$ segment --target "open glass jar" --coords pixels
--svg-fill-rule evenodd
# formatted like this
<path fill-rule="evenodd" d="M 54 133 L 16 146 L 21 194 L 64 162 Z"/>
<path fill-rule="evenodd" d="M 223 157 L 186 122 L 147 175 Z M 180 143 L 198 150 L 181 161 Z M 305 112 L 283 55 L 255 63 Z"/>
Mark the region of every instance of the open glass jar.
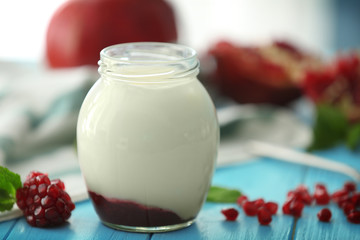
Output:
<path fill-rule="evenodd" d="M 174 230 L 188 226 L 194 221 L 204 202 L 211 182 L 215 164 L 219 139 L 219 129 L 214 106 L 208 94 L 196 77 L 199 71 L 199 63 L 195 51 L 185 46 L 165 43 L 129 43 L 111 46 L 102 50 L 100 54 L 99 69 L 101 76 L 88 93 L 80 110 L 77 129 L 77 143 L 79 160 L 91 200 L 98 215 L 105 225 L 121 230 L 143 232 L 157 232 Z"/>

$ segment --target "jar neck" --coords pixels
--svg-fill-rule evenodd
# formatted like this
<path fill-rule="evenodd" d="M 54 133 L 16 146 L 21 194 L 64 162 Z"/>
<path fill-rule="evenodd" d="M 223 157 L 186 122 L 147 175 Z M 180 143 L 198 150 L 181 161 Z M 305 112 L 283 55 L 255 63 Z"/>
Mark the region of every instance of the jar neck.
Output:
<path fill-rule="evenodd" d="M 145 83 L 166 83 L 184 80 L 197 75 L 199 71 L 199 62 L 195 51 L 190 48 L 176 44 L 164 43 L 141 42 L 139 43 L 129 43 L 114 45 L 103 49 L 100 54 L 99 69 L 99 73 L 104 77 L 108 79 L 128 82 Z"/>

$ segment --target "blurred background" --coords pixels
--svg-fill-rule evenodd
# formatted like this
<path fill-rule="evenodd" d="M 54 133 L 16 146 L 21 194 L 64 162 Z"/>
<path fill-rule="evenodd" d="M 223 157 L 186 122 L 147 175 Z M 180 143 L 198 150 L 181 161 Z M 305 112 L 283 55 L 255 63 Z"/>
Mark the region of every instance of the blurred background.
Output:
<path fill-rule="evenodd" d="M 276 0 L 271 2 L 264 0 L 225 0 L 221 1 L 215 0 L 167 0 L 174 8 L 178 22 L 179 42 L 189 45 L 201 52 L 206 51 L 210 44 L 220 39 L 234 40 L 243 43 L 256 43 L 273 40 L 274 38 L 287 39 L 300 46 L 322 55 L 332 55 L 338 50 L 359 47 L 360 37 L 360 29 L 357 25 L 360 21 L 360 1 L 352 0 L 343 1 L 339 0 L 306 0 L 302 1 L 290 0 Z M 43 61 L 44 55 L 46 30 L 51 17 L 55 11 L 65 0 L 37 0 L 33 1 L 19 0 L 0 2 L 0 27 L 1 31 L 0 48 L 0 60 L 30 61 Z"/>
<path fill-rule="evenodd" d="M 345 117 L 351 124 L 360 122 L 359 56 L 352 55 L 342 60 L 335 59 L 338 54 L 358 50 L 360 46 L 360 1 L 354 0 L 273 0 L 81 0 L 14 0 L 0 1 L 0 163 L 25 159 L 66 144 L 71 146 L 65 154 L 68 159 L 75 158 L 74 147 L 77 115 L 84 97 L 98 76 L 96 69 L 100 49 L 116 43 L 134 41 L 152 41 L 175 42 L 190 46 L 198 52 L 202 67 L 199 77 L 214 98 L 217 107 L 225 96 L 227 107 L 218 109 L 222 133 L 235 132 L 236 137 L 245 140 L 253 138 L 304 148 L 311 142 L 311 126 L 314 114 L 313 105 L 323 101 L 332 104 L 340 102 Z M 350 82 L 330 100 L 323 92 L 332 82 L 346 78 Z M 352 148 L 360 141 L 360 124 L 352 133 Z M 226 127 L 235 120 L 252 119 L 247 122 L 241 121 L 240 130 Z M 320 147 L 332 147 L 339 139 L 335 140 Z M 222 137 L 223 150 L 227 139 Z M 322 129 L 327 134 L 330 129 Z M 61 159 L 64 153 L 58 153 Z"/>

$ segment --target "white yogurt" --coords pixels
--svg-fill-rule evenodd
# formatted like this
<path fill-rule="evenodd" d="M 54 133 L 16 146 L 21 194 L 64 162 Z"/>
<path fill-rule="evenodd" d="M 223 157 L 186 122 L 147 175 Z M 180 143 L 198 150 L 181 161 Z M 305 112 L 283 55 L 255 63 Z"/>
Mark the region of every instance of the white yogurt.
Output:
<path fill-rule="evenodd" d="M 171 210 L 184 219 L 195 217 L 200 209 L 210 184 L 217 152 L 218 138 L 219 133 L 213 105 L 202 85 L 193 77 L 174 84 L 135 84 L 111 80 L 99 79 L 84 101 L 79 117 L 77 134 L 79 159 L 88 189 L 106 197 L 132 201 L 149 206 Z"/>

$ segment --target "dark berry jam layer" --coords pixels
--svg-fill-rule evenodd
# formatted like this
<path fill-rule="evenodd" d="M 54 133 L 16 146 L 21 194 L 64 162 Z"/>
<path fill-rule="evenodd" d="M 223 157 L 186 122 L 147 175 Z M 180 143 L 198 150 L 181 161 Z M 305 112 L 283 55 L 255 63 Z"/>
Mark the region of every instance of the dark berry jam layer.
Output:
<path fill-rule="evenodd" d="M 153 207 L 148 207 L 137 203 L 132 201 L 123 200 L 111 198 L 107 198 L 101 195 L 91 191 L 88 191 L 94 205 L 96 211 L 100 218 L 104 221 L 112 224 L 129 226 L 146 227 L 155 227 L 166 226 L 184 223 L 189 221 L 193 219 L 182 219 L 175 213 L 171 211 L 159 208 Z"/>

